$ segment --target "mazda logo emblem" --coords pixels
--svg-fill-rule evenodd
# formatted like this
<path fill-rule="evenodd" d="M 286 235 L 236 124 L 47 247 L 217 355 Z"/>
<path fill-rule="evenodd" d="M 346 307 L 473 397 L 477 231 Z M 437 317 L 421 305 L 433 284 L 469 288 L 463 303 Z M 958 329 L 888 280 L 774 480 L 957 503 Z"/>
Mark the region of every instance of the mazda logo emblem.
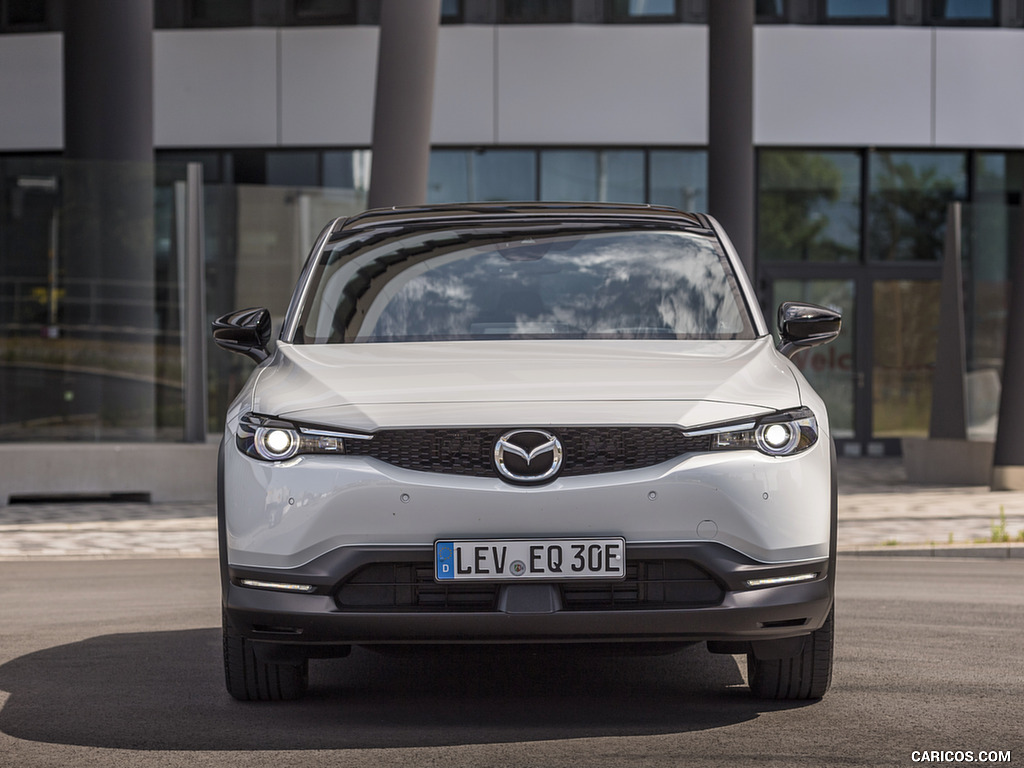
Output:
<path fill-rule="evenodd" d="M 563 460 L 563 448 L 557 437 L 546 431 L 534 429 L 521 429 L 507 432 L 496 441 L 494 448 L 494 464 L 499 474 L 506 480 L 517 483 L 540 483 L 554 478 L 561 468 Z"/>

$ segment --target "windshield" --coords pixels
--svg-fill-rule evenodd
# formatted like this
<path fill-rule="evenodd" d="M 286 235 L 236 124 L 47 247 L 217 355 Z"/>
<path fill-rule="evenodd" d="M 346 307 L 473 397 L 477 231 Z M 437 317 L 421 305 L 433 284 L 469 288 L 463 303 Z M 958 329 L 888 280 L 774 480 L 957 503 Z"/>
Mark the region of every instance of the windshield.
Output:
<path fill-rule="evenodd" d="M 716 238 L 707 232 L 584 226 L 569 230 L 563 225 L 556 228 L 491 229 L 469 228 L 358 235 L 327 246 L 312 272 L 293 338 L 294 343 L 340 343 L 504 339 L 751 339 L 756 335 L 730 266 Z"/>

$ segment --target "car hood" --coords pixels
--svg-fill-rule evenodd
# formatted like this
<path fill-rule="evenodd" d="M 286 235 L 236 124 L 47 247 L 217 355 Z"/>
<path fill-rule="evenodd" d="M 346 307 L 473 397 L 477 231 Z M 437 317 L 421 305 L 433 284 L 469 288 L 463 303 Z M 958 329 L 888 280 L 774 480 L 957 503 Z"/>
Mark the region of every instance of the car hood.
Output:
<path fill-rule="evenodd" d="M 396 427 L 488 425 L 627 424 L 673 423 L 693 427 L 798 406 L 801 393 L 791 365 L 773 348 L 770 336 L 750 341 L 486 341 L 368 344 L 302 345 L 279 343 L 274 355 L 256 372 L 241 400 L 255 413 L 356 430 Z"/>

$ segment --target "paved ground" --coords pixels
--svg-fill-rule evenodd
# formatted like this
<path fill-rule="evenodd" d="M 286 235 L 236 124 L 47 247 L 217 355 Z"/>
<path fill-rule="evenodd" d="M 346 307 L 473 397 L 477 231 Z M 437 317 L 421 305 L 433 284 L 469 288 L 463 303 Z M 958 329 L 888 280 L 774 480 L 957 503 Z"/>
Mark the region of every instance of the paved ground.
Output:
<path fill-rule="evenodd" d="M 899 459 L 840 459 L 839 542 L 841 552 L 906 553 L 910 550 L 929 555 L 1024 557 L 1024 492 L 992 492 L 986 487 L 909 485 Z M 215 507 L 211 504 L 68 503 L 54 504 L 23 504 L 0 507 L 0 560 L 17 560 L 42 557 L 137 557 L 142 556 L 209 557 L 217 555 Z M 1003 529 L 1016 544 L 981 544 L 992 541 L 994 529 Z"/>

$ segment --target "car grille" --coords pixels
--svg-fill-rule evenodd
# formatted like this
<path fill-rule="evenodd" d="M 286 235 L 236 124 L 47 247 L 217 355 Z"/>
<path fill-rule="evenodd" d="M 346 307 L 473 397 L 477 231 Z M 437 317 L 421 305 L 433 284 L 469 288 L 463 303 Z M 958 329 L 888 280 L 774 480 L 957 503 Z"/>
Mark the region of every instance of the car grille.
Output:
<path fill-rule="evenodd" d="M 642 468 L 656 465 L 687 453 L 709 451 L 711 439 L 707 436 L 687 436 L 679 427 L 544 427 L 559 438 L 563 445 L 564 461 L 560 476 L 577 476 Z M 417 429 L 383 430 L 374 433 L 372 440 L 348 440 L 345 446 L 347 454 L 369 456 L 404 469 L 478 477 L 497 477 L 493 462 L 494 444 L 507 429 L 472 428 L 468 429 Z"/>
<path fill-rule="evenodd" d="M 625 579 L 620 581 L 578 581 L 558 584 L 564 611 L 644 610 L 673 609 L 706 607 L 719 604 L 724 596 L 722 588 L 707 572 L 688 560 L 670 559 L 666 560 L 627 560 Z M 496 611 L 501 584 L 475 582 L 443 584 L 434 581 L 432 562 L 382 563 L 365 566 L 344 582 L 335 594 L 336 605 L 343 611 L 379 611 L 383 612 L 434 611 Z"/>

